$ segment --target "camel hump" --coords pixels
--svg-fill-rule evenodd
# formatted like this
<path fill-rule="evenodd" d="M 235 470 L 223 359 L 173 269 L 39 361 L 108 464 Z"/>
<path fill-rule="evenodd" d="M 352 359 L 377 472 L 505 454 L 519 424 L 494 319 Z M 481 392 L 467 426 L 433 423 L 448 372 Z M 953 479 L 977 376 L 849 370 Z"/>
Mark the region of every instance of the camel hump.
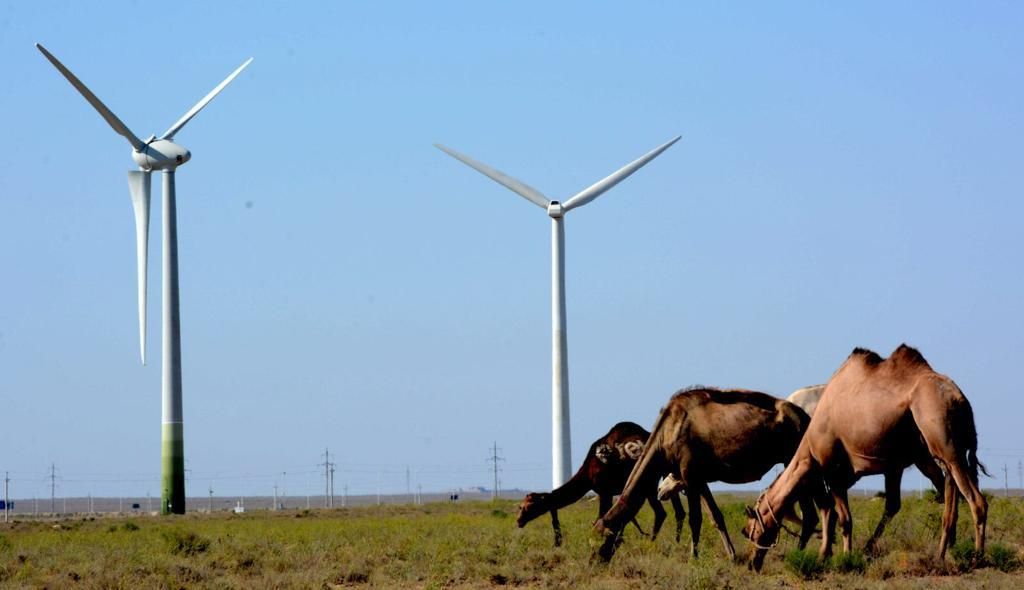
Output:
<path fill-rule="evenodd" d="M 931 369 L 930 365 L 918 350 L 904 343 L 899 346 L 890 356 L 890 360 L 894 363 L 912 366 L 919 366 Z"/>
<path fill-rule="evenodd" d="M 869 349 L 857 347 L 850 353 L 850 359 L 860 359 L 865 365 L 873 367 L 882 363 L 884 359 L 880 355 Z"/>

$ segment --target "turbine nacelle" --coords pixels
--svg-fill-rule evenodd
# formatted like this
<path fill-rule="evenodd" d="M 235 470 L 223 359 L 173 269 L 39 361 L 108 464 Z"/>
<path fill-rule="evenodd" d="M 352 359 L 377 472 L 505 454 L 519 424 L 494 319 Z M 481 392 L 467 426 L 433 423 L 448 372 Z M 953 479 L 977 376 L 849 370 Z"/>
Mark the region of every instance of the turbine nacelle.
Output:
<path fill-rule="evenodd" d="M 147 171 L 156 170 L 172 170 L 189 161 L 191 157 L 190 151 L 180 145 L 165 139 L 157 139 L 149 142 L 140 150 L 133 151 L 132 158 L 140 169 Z"/>
<path fill-rule="evenodd" d="M 547 213 L 549 217 L 555 219 L 563 217 L 565 211 L 564 210 L 562 204 L 558 201 L 551 201 L 547 207 Z"/>

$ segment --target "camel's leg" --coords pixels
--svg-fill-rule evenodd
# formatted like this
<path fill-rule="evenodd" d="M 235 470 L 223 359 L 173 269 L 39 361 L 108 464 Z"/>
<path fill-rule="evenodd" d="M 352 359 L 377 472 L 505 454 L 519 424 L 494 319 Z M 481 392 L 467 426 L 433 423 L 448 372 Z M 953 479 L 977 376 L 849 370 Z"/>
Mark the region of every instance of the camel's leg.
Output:
<path fill-rule="evenodd" d="M 700 503 L 700 495 L 695 489 L 691 488 L 687 490 L 687 498 L 689 510 L 689 523 L 691 531 L 691 555 L 694 559 L 698 557 L 698 549 L 702 519 Z"/>
<path fill-rule="evenodd" d="M 984 551 L 986 525 L 987 521 L 987 503 L 976 482 L 977 475 L 967 467 L 967 448 L 957 448 L 958 442 L 952 429 L 963 426 L 955 423 L 956 416 L 947 416 L 947 420 L 941 421 L 920 419 L 919 415 L 929 415 L 927 408 L 918 410 L 912 405 L 911 410 L 915 421 L 928 446 L 930 454 L 945 464 L 948 474 L 955 482 L 956 486 L 971 508 L 975 526 L 975 548 L 979 553 Z M 939 558 L 944 557 L 946 547 L 944 543 L 949 541 L 948 535 L 943 535 L 938 551 Z M 955 504 L 958 500 L 954 490 L 952 501 L 947 495 L 946 502 L 947 512 L 951 501 Z M 950 490 L 948 485 L 946 489 L 947 494 Z M 953 519 L 955 527 L 955 513 Z"/>
<path fill-rule="evenodd" d="M 958 506 L 959 498 L 954 479 L 951 474 L 948 474 L 945 481 L 945 498 L 944 509 L 942 519 L 942 532 L 939 545 L 938 554 L 938 560 L 943 561 L 946 550 L 949 546 L 955 543 L 955 534 L 958 512 Z"/>
<path fill-rule="evenodd" d="M 915 461 L 915 466 L 929 479 L 936 490 L 936 502 L 941 504 L 944 503 L 945 485 L 945 475 L 943 471 L 932 457 L 924 450 L 922 456 Z"/>
<path fill-rule="evenodd" d="M 819 502 L 819 506 L 820 520 L 822 524 L 822 540 L 819 552 L 819 559 L 824 560 L 829 558 L 832 553 L 832 545 L 834 538 L 835 530 L 836 512 L 833 499 L 830 495 L 827 501 L 823 501 Z"/>
<path fill-rule="evenodd" d="M 723 516 L 706 483 L 701 483 L 699 487 L 695 486 L 688 492 L 694 495 L 698 493 L 715 527 L 719 533 L 726 551 L 729 556 L 730 560 L 735 561 L 736 555 L 734 547 L 728 534 Z"/>
<path fill-rule="evenodd" d="M 679 498 L 679 494 L 677 493 L 672 495 L 670 499 L 675 515 L 676 532 L 675 539 L 677 543 L 680 541 L 682 528 L 686 514 L 686 512 Z"/>
<path fill-rule="evenodd" d="M 885 488 L 885 504 L 883 513 L 873 533 L 867 542 L 864 551 L 869 554 L 873 553 L 875 544 L 882 534 L 888 523 L 901 508 L 901 504 L 900 489 L 903 469 L 887 471 L 884 476 Z"/>
<path fill-rule="evenodd" d="M 817 520 L 814 503 L 809 496 L 804 496 L 798 501 L 801 508 L 802 517 L 801 532 L 798 547 L 800 550 L 804 549 L 815 531 Z"/>
<path fill-rule="evenodd" d="M 967 471 L 957 459 L 947 463 L 947 467 L 961 493 L 964 497 L 971 509 L 975 527 L 975 548 L 979 553 L 984 551 L 987 516 L 987 502 L 980 490 Z M 954 503 L 957 497 L 954 493 Z M 939 549 L 944 553 L 944 548 Z"/>
<path fill-rule="evenodd" d="M 604 494 L 598 494 L 599 505 L 599 509 L 598 520 L 606 514 L 610 509 L 612 505 L 612 496 Z"/>
<path fill-rule="evenodd" d="M 833 495 L 836 503 L 835 508 L 843 539 L 843 553 L 849 553 L 852 549 L 852 529 L 853 527 L 852 518 L 849 507 L 847 489 L 833 489 Z"/>
<path fill-rule="evenodd" d="M 554 547 L 560 547 L 563 539 L 558 516 L 556 508 L 550 511 L 551 516 L 552 524 L 554 532 Z"/>
<path fill-rule="evenodd" d="M 654 512 L 654 520 L 651 537 L 652 541 L 656 539 L 662 525 L 667 516 L 666 512 L 660 501 L 657 498 L 656 489 L 648 498 L 648 502 Z"/>

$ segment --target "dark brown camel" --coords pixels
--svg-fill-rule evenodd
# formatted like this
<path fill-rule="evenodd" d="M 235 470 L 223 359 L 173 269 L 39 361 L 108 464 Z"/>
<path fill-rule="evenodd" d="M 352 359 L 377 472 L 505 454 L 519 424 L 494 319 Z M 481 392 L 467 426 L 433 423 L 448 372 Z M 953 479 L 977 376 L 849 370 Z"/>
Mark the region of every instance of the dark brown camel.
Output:
<path fill-rule="evenodd" d="M 631 422 L 619 422 L 607 433 L 592 444 L 582 465 L 569 481 L 549 493 L 529 493 L 517 509 L 516 524 L 521 528 L 534 519 L 546 513 L 551 513 L 555 547 L 562 545 L 562 536 L 557 510 L 576 502 L 592 489 L 598 495 L 599 503 L 599 517 L 609 509 L 615 496 L 621 493 L 626 481 L 650 434 L 643 427 Z M 652 532 L 652 539 L 656 537 L 666 517 L 666 512 L 655 496 L 656 481 L 649 489 L 649 493 L 645 496 L 655 514 Z M 676 516 L 676 541 L 679 539 L 685 512 L 677 495 L 671 499 Z M 638 524 L 633 520 L 639 530 L 643 533 Z"/>
<path fill-rule="evenodd" d="M 614 554 L 617 537 L 625 525 L 637 512 L 646 496 L 637 492 L 655 484 L 662 475 L 669 474 L 686 489 L 690 512 L 691 554 L 696 558 L 701 526 L 701 501 L 709 513 L 730 558 L 735 558 L 735 551 L 725 527 L 724 519 L 708 488 L 709 482 L 746 483 L 759 480 L 773 465 L 789 462 L 809 422 L 808 416 L 797 406 L 763 393 L 743 390 L 720 390 L 709 388 L 696 388 L 677 392 L 661 411 L 650 438 L 618 501 L 594 526 L 606 538 L 597 553 L 606 562 Z M 816 523 L 815 512 L 809 500 L 803 504 L 803 524 L 800 535 L 800 547 L 804 546 L 813 533 Z"/>
<path fill-rule="evenodd" d="M 857 348 L 831 378 L 793 460 L 777 480 L 762 494 L 754 508 L 748 508 L 748 522 L 743 532 L 755 543 L 750 566 L 759 570 L 779 531 L 775 515 L 782 512 L 808 486 L 823 492 L 822 479 L 831 493 L 831 498 L 819 492 L 817 498 L 824 527 L 819 555 L 824 558 L 831 554 L 832 524 L 837 517 L 842 530 L 844 551 L 850 551 L 852 543 L 852 523 L 846 491 L 863 475 L 886 474 L 886 508 L 872 541 L 899 508 L 899 476 L 908 465 L 925 459 L 940 462 L 946 470 L 943 527 L 938 549 L 939 559 L 943 559 L 957 520 L 958 489 L 970 506 L 975 524 L 975 549 L 983 552 L 988 504 L 978 488 L 978 470 L 986 471 L 976 457 L 977 437 L 970 403 L 951 379 L 934 371 L 918 351 L 903 344 L 884 360 L 872 351 Z"/>

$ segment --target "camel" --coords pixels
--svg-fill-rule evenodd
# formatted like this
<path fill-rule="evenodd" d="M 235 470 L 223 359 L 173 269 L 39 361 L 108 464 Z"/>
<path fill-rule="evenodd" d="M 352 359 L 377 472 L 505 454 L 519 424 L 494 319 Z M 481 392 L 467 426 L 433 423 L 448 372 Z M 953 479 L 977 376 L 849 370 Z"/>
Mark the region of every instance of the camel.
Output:
<path fill-rule="evenodd" d="M 805 435 L 790 464 L 747 511 L 748 522 L 743 532 L 754 544 L 750 566 L 759 571 L 767 551 L 775 542 L 779 525 L 775 515 L 784 511 L 802 491 L 812 490 L 820 507 L 823 532 L 819 556 L 826 559 L 831 553 L 833 519 L 838 518 L 842 532 L 844 553 L 852 549 L 852 522 L 846 491 L 862 476 L 881 473 L 887 477 L 886 511 L 876 533 L 899 508 L 899 475 L 911 463 L 934 460 L 945 466 L 943 529 L 939 542 L 938 558 L 943 560 L 957 520 L 958 490 L 970 506 L 975 525 L 975 549 L 983 552 L 988 504 L 978 488 L 978 470 L 988 474 L 976 456 L 977 436 L 970 403 L 951 379 L 934 371 L 919 352 L 903 343 L 885 360 L 872 351 L 856 348 L 829 381 Z M 831 491 L 831 499 L 823 490 Z"/>
<path fill-rule="evenodd" d="M 884 483 L 886 503 L 883 513 L 878 524 L 865 546 L 865 552 L 869 554 L 873 553 L 877 541 L 881 536 L 887 524 L 891 519 L 901 508 L 901 482 L 904 470 L 894 471 L 884 473 Z M 936 491 L 935 501 L 940 504 L 944 503 L 945 474 L 935 461 L 925 451 L 917 454 L 914 464 L 932 483 Z M 802 408 L 812 418 L 827 384 L 820 384 L 799 389 L 790 394 L 786 399 Z M 951 533 L 950 544 L 955 544 L 955 529 Z M 783 519 L 791 513 L 785 512 Z"/>
<path fill-rule="evenodd" d="M 576 502 L 591 490 L 597 493 L 599 501 L 599 517 L 609 509 L 615 496 L 620 494 L 632 468 L 641 454 L 649 434 L 644 428 L 632 422 L 619 422 L 607 433 L 592 444 L 582 465 L 569 481 L 548 493 L 528 493 L 520 505 L 516 517 L 516 524 L 520 528 L 545 513 L 550 513 L 554 532 L 554 544 L 557 548 L 563 541 L 557 510 Z M 667 513 L 657 499 L 652 485 L 646 498 L 655 514 L 651 537 L 656 539 Z M 676 541 L 679 541 L 685 511 L 678 497 L 670 498 L 676 515 Z M 641 534 L 645 534 L 634 518 L 633 522 Z"/>
<path fill-rule="evenodd" d="M 697 557 L 702 520 L 700 502 L 709 513 L 730 558 L 735 560 L 735 551 L 726 529 L 724 519 L 708 488 L 709 482 L 746 483 L 759 480 L 773 465 L 789 462 L 810 420 L 804 411 L 790 403 L 759 392 L 698 387 L 677 392 L 662 409 L 644 451 L 633 470 L 619 499 L 595 524 L 595 530 L 606 537 L 597 554 L 604 561 L 611 560 L 619 533 L 638 510 L 646 497 L 642 491 L 648 489 L 664 474 L 669 474 L 686 489 L 690 512 L 691 556 Z M 804 520 L 800 535 L 800 547 L 805 546 L 816 526 L 816 516 L 809 499 L 802 503 Z"/>

